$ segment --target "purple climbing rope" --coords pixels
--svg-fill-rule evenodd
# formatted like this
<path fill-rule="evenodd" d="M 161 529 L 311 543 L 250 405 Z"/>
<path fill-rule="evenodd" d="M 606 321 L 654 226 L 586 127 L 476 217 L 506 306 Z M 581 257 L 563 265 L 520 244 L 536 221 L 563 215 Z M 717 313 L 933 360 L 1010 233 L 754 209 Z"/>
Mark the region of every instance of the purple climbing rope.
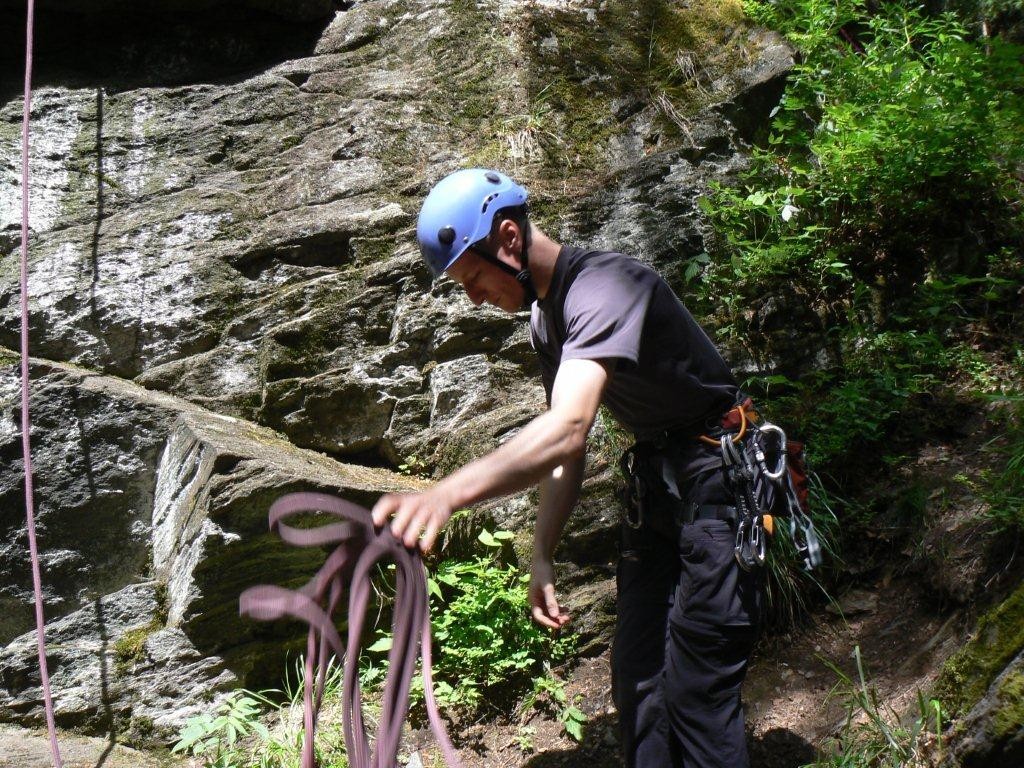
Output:
<path fill-rule="evenodd" d="M 34 18 L 34 0 L 27 1 L 25 68 L 22 133 L 22 200 L 20 293 L 21 315 L 21 418 L 25 481 L 26 517 L 34 592 L 38 655 L 46 719 L 53 762 L 56 768 L 63 768 L 57 740 L 44 637 L 45 624 L 38 553 L 35 530 L 33 476 L 31 456 L 29 400 L 29 347 L 28 278 L 29 182 L 29 134 L 31 103 L 31 81 L 33 54 Z"/>
<path fill-rule="evenodd" d="M 273 504 L 269 513 L 270 529 L 291 545 L 303 547 L 336 546 L 314 577 L 303 587 L 294 591 L 272 585 L 256 586 L 241 593 L 240 613 L 265 622 L 290 617 L 309 623 L 304 690 L 304 738 L 302 768 L 316 768 L 313 740 L 331 656 L 343 661 L 342 710 L 343 730 L 351 768 L 394 768 L 403 724 L 409 707 L 408 697 L 417 654 L 422 643 L 424 689 L 429 722 L 449 766 L 458 768 L 460 764 L 436 707 L 431 674 L 429 603 L 424 569 L 417 552 L 406 549 L 387 529 L 376 531 L 368 510 L 337 497 L 316 493 L 298 493 L 285 496 Z M 393 560 L 396 566 L 393 633 L 379 725 L 372 753 L 364 722 L 358 678 L 358 654 L 371 592 L 371 568 L 384 559 Z M 293 514 L 322 512 L 344 520 L 314 528 L 296 528 L 282 522 Z M 347 648 L 331 617 L 343 598 L 346 583 L 349 587 Z"/>

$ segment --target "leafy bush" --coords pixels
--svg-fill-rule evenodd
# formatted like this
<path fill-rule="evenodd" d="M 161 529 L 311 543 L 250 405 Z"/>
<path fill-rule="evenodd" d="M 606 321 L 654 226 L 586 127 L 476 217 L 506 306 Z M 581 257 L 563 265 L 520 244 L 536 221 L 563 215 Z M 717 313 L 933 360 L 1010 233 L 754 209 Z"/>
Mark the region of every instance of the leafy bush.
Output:
<path fill-rule="evenodd" d="M 504 543 L 513 536 L 507 531 L 490 532 L 483 530 L 478 539 L 490 552 L 467 560 L 443 560 L 430 583 L 433 637 L 437 644 L 433 668 L 436 695 L 440 704 L 474 710 L 499 695 L 509 702 L 529 689 L 547 660 L 563 658 L 571 647 L 570 639 L 552 639 L 549 633 L 535 625 L 529 617 L 528 576 L 514 566 L 501 563 L 499 556 Z M 385 671 L 383 662 L 370 667 L 364 681 L 381 680 Z M 381 652 L 389 648 L 389 637 L 383 633 L 373 647 Z M 418 683 L 413 691 L 414 701 L 423 695 Z"/>
<path fill-rule="evenodd" d="M 993 520 L 999 533 L 1024 533 L 1024 396 L 1017 395 L 1011 398 L 1003 398 L 1009 401 L 1010 406 L 1004 434 L 1007 443 L 1001 452 L 1005 457 L 1006 461 L 1004 468 L 987 484 L 986 499 L 989 504 L 988 516 Z"/>
<path fill-rule="evenodd" d="M 217 707 L 214 714 L 204 713 L 189 719 L 177 742 L 172 749 L 173 753 L 182 752 L 200 758 L 206 768 L 233 768 L 247 764 L 248 750 L 244 749 L 240 741 L 253 733 L 265 740 L 269 738 L 269 732 L 259 719 L 261 704 L 269 703 L 262 695 L 243 690 L 236 690 L 228 694 Z"/>
<path fill-rule="evenodd" d="M 813 309 L 826 326 L 832 366 L 774 388 L 773 404 L 808 442 L 811 460 L 839 483 L 861 470 L 864 460 L 894 451 L 926 426 L 929 401 L 957 378 L 980 392 L 999 388 L 987 361 L 963 340 L 979 322 L 990 324 L 986 344 L 1013 333 L 1019 323 L 1020 244 L 1024 238 L 1019 204 L 1024 146 L 1019 129 L 1024 120 L 1022 49 L 994 37 L 977 40 L 954 14 L 929 15 L 914 4 L 860 0 L 747 0 L 745 7 L 754 20 L 783 32 L 798 51 L 797 60 L 764 142 L 735 186 L 719 186 L 699 203 L 716 228 L 697 298 L 736 342 L 757 332 L 752 309 L 765 294 L 783 293 Z"/>
<path fill-rule="evenodd" d="M 985 46 L 971 40 L 962 24 L 951 13 L 931 18 L 917 8 L 893 3 L 876 6 L 861 0 L 780 0 L 776 2 L 749 1 L 746 8 L 755 19 L 786 34 L 800 53 L 767 138 L 768 148 L 756 152 L 752 167 L 738 187 L 721 187 L 701 204 L 717 223 L 725 258 L 711 267 L 709 277 L 717 294 L 723 286 L 740 287 L 774 276 L 796 276 L 802 288 L 823 299 L 849 294 L 858 280 L 873 281 L 886 269 L 895 277 L 920 275 L 926 265 L 920 242 L 973 218 L 971 211 L 1001 212 L 995 218 L 1013 215 L 1010 204 L 1018 190 L 1012 172 L 1024 155 L 1018 129 L 1024 115 L 1020 96 L 1024 80 L 1018 49 L 993 39 Z"/>

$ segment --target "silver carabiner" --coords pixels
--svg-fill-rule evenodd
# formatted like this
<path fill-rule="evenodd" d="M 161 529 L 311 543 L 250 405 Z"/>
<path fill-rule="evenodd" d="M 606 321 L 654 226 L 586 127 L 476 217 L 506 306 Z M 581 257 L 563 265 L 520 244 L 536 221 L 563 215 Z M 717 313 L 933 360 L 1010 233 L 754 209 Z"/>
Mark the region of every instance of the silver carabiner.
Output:
<path fill-rule="evenodd" d="M 760 516 L 752 523 L 750 531 L 750 542 L 754 560 L 758 566 L 764 565 L 766 558 L 766 536 L 763 529 L 762 519 Z"/>
<path fill-rule="evenodd" d="M 771 469 L 767 466 L 767 458 L 762 447 L 758 443 L 756 457 L 764 475 L 772 481 L 780 480 L 785 474 L 787 469 L 786 446 L 787 436 L 780 426 L 766 422 L 758 427 L 759 433 L 772 433 L 777 434 L 779 441 L 778 461 L 775 468 Z"/>

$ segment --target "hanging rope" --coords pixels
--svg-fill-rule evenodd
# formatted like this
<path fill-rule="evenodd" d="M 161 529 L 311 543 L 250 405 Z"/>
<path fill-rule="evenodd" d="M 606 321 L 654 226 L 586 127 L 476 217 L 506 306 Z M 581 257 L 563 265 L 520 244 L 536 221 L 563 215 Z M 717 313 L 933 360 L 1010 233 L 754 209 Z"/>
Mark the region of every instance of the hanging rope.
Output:
<path fill-rule="evenodd" d="M 33 582 L 38 654 L 47 725 L 53 762 L 56 768 L 63 768 L 57 740 L 44 637 L 45 624 L 38 553 L 35 531 L 33 477 L 31 457 L 29 401 L 29 377 L 28 249 L 29 209 L 29 134 L 31 103 L 31 81 L 33 54 L 34 0 L 28 0 L 27 4 L 22 141 L 22 199 L 20 292 L 21 314 L 21 416 L 25 482 L 26 517 Z"/>
<path fill-rule="evenodd" d="M 417 552 L 406 549 L 387 529 L 376 531 L 368 510 L 332 495 L 296 492 L 274 502 L 269 513 L 270 528 L 289 544 L 306 548 L 336 545 L 317 574 L 303 587 L 295 591 L 272 585 L 253 586 L 240 596 L 240 613 L 264 622 L 294 617 L 310 625 L 307 643 L 304 696 L 304 739 L 302 768 L 316 768 L 313 739 L 331 657 L 343 660 L 342 721 L 350 768 L 394 768 L 398 750 L 417 653 L 422 644 L 424 690 L 429 722 L 449 766 L 458 768 L 460 764 L 439 714 L 433 692 L 428 595 L 424 568 Z M 358 656 L 371 590 L 371 570 L 383 559 L 393 560 L 396 566 L 396 589 L 394 601 L 393 641 L 389 653 L 378 732 L 372 754 L 364 723 L 358 679 Z M 313 512 L 327 513 L 345 521 L 313 528 L 297 528 L 283 523 L 288 516 Z M 331 616 L 343 598 L 346 581 L 349 587 L 347 650 Z"/>

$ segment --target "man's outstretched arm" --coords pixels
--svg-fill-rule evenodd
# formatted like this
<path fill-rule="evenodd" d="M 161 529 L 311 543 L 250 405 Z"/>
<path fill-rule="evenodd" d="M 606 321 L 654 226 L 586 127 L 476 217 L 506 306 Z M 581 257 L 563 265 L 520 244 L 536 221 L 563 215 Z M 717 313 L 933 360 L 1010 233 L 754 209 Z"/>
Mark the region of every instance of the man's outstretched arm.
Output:
<path fill-rule="evenodd" d="M 535 528 L 529 595 L 532 617 L 535 622 L 550 629 L 558 629 L 569 620 L 569 616 L 561 611 L 555 592 L 553 559 L 556 548 L 569 515 L 577 500 L 584 473 L 585 456 L 581 455 L 564 463 L 540 481 L 540 497 Z"/>
<path fill-rule="evenodd" d="M 382 497 L 373 509 L 374 524 L 381 526 L 390 518 L 392 531 L 409 548 L 419 543 L 423 551 L 429 551 L 454 510 L 483 500 L 516 492 L 535 484 L 557 467 L 578 462 L 585 453 L 586 439 L 594 420 L 609 373 L 606 363 L 590 360 L 568 360 L 560 366 L 553 385 L 551 409 L 533 420 L 503 446 L 460 469 L 427 491 L 408 494 L 389 494 Z"/>

